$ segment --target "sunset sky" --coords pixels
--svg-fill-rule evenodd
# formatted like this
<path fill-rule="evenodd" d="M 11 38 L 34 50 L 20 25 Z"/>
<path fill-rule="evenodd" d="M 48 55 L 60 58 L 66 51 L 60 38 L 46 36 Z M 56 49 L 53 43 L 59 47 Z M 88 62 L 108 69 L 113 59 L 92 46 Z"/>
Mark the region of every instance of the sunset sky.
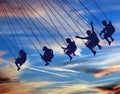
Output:
<path fill-rule="evenodd" d="M 109 94 L 118 94 L 120 91 L 120 83 L 119 85 L 120 77 L 120 44 L 120 0 L 0 0 L 0 44 L 1 42 L 0 51 L 0 94 Z M 96 47 L 97 54 L 94 56 L 90 50 L 86 47 L 84 43 L 86 42 L 74 37 L 78 35 L 82 37 L 86 36 L 86 30 L 91 30 L 90 22 L 92 21 L 97 35 L 102 31 L 103 27 L 101 23 L 105 19 L 108 23 L 110 19 L 115 28 L 116 32 L 113 34 L 114 42 L 109 46 L 106 40 L 100 40 L 100 44 L 102 47 L 101 51 Z M 66 47 L 65 39 L 70 38 L 74 40 L 77 46 L 76 56 L 73 56 L 73 60 L 70 62 L 68 56 L 64 54 L 62 47 Z M 49 66 L 44 66 L 45 62 L 41 59 L 39 53 L 43 54 L 42 47 L 46 46 L 54 50 L 54 57 L 52 61 Z M 18 73 L 16 66 L 14 65 L 15 59 L 18 55 L 20 49 L 23 49 L 27 54 L 27 60 Z M 107 19 L 96 5 L 94 1 L 96 2 L 107 17 Z M 85 9 L 88 8 L 89 12 Z"/>

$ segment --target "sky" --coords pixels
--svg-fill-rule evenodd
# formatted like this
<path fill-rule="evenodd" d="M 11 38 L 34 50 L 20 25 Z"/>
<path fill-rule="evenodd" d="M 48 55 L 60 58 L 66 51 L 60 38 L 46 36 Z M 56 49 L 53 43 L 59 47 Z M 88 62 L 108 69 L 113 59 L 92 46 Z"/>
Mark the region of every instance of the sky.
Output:
<path fill-rule="evenodd" d="M 120 59 L 120 40 L 119 38 L 120 34 L 119 29 L 120 31 L 120 1 L 118 0 L 28 0 L 0 0 L 0 44 L 1 42 L 0 51 L 0 94 L 119 94 L 120 92 L 120 83 L 119 85 L 120 79 L 120 63 L 119 65 Z M 113 34 L 114 42 L 109 46 L 106 40 L 101 39 L 99 44 L 103 47 L 100 51 L 97 47 L 95 47 L 96 53 L 95 57 L 92 53 L 85 45 L 86 40 L 75 39 L 75 36 L 79 36 L 83 37 L 87 36 L 86 33 L 87 30 L 91 30 L 90 22 L 92 21 L 97 35 L 102 31 L 103 27 L 101 23 L 104 19 L 108 22 L 111 21 L 115 28 L 115 33 Z M 69 61 L 69 57 L 64 53 L 62 47 L 67 47 L 65 38 L 71 38 L 71 40 L 76 42 L 77 47 L 76 56 L 73 56 L 72 61 Z M 53 49 L 54 57 L 51 62 L 49 66 L 44 66 L 45 62 L 41 59 L 39 53 L 43 54 L 42 47 L 47 46 L 48 48 Z M 23 49 L 27 54 L 27 60 L 23 66 L 22 66 L 20 71 L 18 72 L 16 67 L 14 63 L 18 55 L 20 49 Z M 101 10 L 97 7 L 94 1 L 97 3 Z M 107 17 L 107 18 L 102 14 L 101 9 Z M 86 10 L 89 9 L 90 13 Z"/>

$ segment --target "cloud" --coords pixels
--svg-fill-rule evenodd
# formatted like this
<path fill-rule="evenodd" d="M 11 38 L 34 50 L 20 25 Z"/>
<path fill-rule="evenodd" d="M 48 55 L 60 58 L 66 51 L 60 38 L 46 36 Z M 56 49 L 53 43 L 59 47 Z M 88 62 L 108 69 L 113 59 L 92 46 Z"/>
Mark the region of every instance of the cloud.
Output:
<path fill-rule="evenodd" d="M 46 73 L 57 76 L 62 77 L 68 78 L 69 76 L 57 73 L 51 72 L 44 70 L 34 68 L 26 66 L 23 66 L 31 70 L 41 72 Z"/>
<path fill-rule="evenodd" d="M 46 67 L 43 69 L 48 70 L 52 70 L 57 71 L 68 72 L 75 73 L 79 73 L 77 71 L 68 69 L 56 67 Z"/>
<path fill-rule="evenodd" d="M 48 81 L 44 82 L 46 81 L 42 82 L 26 82 L 14 80 L 12 80 L 9 78 L 0 78 L 0 94 L 25 94 L 34 93 L 35 94 L 39 92 L 35 89 L 40 88 L 53 84 L 52 82 L 46 82 Z"/>
<path fill-rule="evenodd" d="M 120 70 L 120 68 L 113 68 L 109 69 L 99 70 L 93 73 L 96 77 L 99 77 L 110 74 L 117 72 L 119 72 Z"/>
<path fill-rule="evenodd" d="M 82 84 L 84 85 L 81 84 L 77 84 L 75 85 L 70 85 L 69 87 L 69 85 L 61 87 L 62 88 L 58 88 L 50 90 L 41 91 L 42 94 L 67 94 L 74 93 L 78 91 L 80 92 L 80 90 L 83 91 L 81 90 L 88 89 L 87 85 Z"/>
<path fill-rule="evenodd" d="M 107 64 L 109 65 L 104 66 L 106 65 L 101 66 L 101 69 L 100 67 L 98 68 L 93 68 L 95 69 L 91 68 L 84 68 L 80 70 L 83 71 L 86 73 L 90 73 L 94 75 L 96 77 L 100 77 L 114 73 L 119 72 L 120 72 L 120 67 L 117 63 L 116 65 L 112 64 L 111 65 Z"/>
<path fill-rule="evenodd" d="M 7 52 L 5 51 L 0 51 L 0 57 L 1 57 L 7 54 Z"/>
<path fill-rule="evenodd" d="M 104 86 L 100 86 L 93 89 L 97 91 L 97 92 L 103 94 L 101 93 L 108 94 L 119 94 L 120 92 L 120 84 L 118 83 L 116 84 L 115 84 Z"/>
<path fill-rule="evenodd" d="M 45 81 L 39 82 L 35 81 L 37 82 L 32 82 L 20 80 L 19 77 L 20 72 L 17 72 L 16 69 L 15 65 L 13 65 L 13 64 L 9 62 L 10 63 L 3 62 L 4 60 L 0 63 L 1 68 L 0 66 L 0 94 L 26 94 L 33 93 L 35 94 L 39 92 L 35 89 L 40 88 L 54 84 L 54 82 Z"/>
<path fill-rule="evenodd" d="M 2 0 L 2 2 L 0 2 L 1 8 L 5 9 L 7 11 L 8 15 L 9 16 L 13 16 L 11 13 L 11 11 L 15 13 L 15 12 L 17 13 L 13 15 L 17 16 L 22 17 L 24 16 L 22 12 L 23 10 L 24 12 L 24 8 L 26 12 L 29 13 L 31 12 L 29 11 L 28 6 L 30 9 L 30 6 L 34 8 L 40 15 L 44 15 L 46 13 L 44 12 L 39 8 L 41 7 L 38 1 L 39 0 L 33 1 L 35 0 L 29 0 L 29 2 L 25 0 L 26 1 L 16 0 Z M 0 16 L 3 17 L 4 17 L 4 13 L 2 9 L 0 11 Z M 32 10 L 31 11 L 37 16 L 35 12 Z M 34 17 L 32 15 L 29 16 Z M 40 7 L 37 7 L 38 6 Z"/>

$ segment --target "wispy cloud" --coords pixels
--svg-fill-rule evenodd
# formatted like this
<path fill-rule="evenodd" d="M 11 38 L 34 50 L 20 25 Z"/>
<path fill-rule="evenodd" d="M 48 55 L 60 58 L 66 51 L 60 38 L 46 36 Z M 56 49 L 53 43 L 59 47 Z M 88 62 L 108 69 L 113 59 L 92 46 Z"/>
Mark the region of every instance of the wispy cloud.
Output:
<path fill-rule="evenodd" d="M 37 90 L 35 89 L 40 88 L 54 84 L 54 82 L 45 81 L 39 82 L 35 81 L 37 82 L 27 82 L 19 79 L 19 74 L 21 74 L 13 69 L 15 69 L 15 65 L 13 65 L 13 64 L 9 62 L 9 63 L 4 61 L 4 59 L 0 64 L 1 65 L 3 66 L 1 67 L 0 68 L 0 94 L 28 94 L 34 92 L 34 94 L 37 93 Z M 4 65 L 4 69 L 3 67 Z"/>
<path fill-rule="evenodd" d="M 102 93 L 109 94 L 107 93 L 112 94 L 119 94 L 120 92 L 120 87 L 119 83 L 115 83 L 115 84 L 103 86 L 101 86 L 94 88 L 95 90 L 102 94 Z"/>
<path fill-rule="evenodd" d="M 0 57 L 1 57 L 7 54 L 7 52 L 5 51 L 0 51 Z"/>

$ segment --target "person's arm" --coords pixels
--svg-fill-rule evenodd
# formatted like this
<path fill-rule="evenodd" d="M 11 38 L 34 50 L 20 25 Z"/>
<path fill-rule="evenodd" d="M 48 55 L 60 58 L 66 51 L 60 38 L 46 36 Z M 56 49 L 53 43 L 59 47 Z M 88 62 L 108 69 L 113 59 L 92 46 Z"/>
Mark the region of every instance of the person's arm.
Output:
<path fill-rule="evenodd" d="M 65 48 L 66 47 L 61 47 L 64 51 L 65 52 L 66 51 L 68 46 Z"/>
<path fill-rule="evenodd" d="M 52 48 L 51 50 L 50 48 L 51 52 L 52 54 L 53 52 Z"/>
<path fill-rule="evenodd" d="M 20 53 L 18 57 L 18 59 L 21 59 L 22 58 L 22 54 Z"/>
<path fill-rule="evenodd" d="M 100 33 L 100 37 L 102 33 L 105 33 L 106 29 L 107 28 L 103 28 L 103 29 Z"/>
<path fill-rule="evenodd" d="M 40 56 L 42 57 L 43 56 L 40 52 Z"/>
<path fill-rule="evenodd" d="M 88 39 L 88 37 L 84 37 L 76 36 L 76 38 L 83 39 Z"/>
<path fill-rule="evenodd" d="M 94 31 L 93 23 L 94 22 L 91 22 L 92 32 L 92 33 L 96 31 Z"/>
<path fill-rule="evenodd" d="M 111 20 L 110 22 L 109 20 L 109 24 L 112 24 Z"/>
<path fill-rule="evenodd" d="M 68 49 L 64 47 L 60 47 L 65 50 L 66 49 Z"/>

